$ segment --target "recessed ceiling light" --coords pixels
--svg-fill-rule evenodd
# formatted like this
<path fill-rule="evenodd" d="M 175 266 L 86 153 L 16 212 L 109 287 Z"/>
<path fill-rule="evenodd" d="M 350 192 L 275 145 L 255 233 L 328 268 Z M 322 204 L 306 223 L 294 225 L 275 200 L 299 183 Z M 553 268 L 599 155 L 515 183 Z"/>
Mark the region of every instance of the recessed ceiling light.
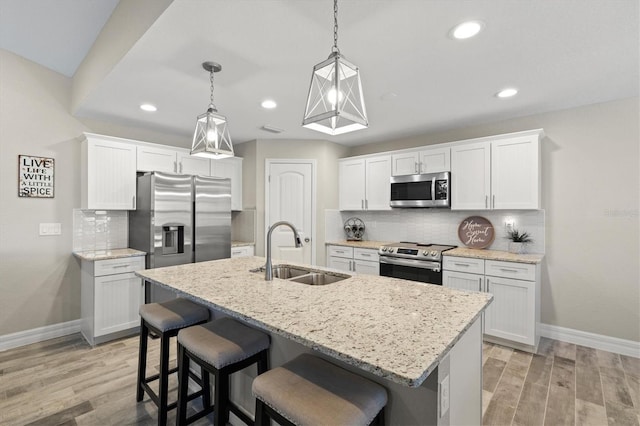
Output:
<path fill-rule="evenodd" d="M 156 106 L 151 104 L 146 103 L 140 105 L 140 109 L 147 112 L 153 112 L 157 111 L 157 107 Z"/>
<path fill-rule="evenodd" d="M 481 21 L 468 21 L 460 24 L 453 28 L 450 33 L 453 38 L 461 40 L 470 38 L 475 36 L 483 29 L 484 25 Z"/>
<path fill-rule="evenodd" d="M 262 107 L 266 109 L 272 109 L 276 108 L 277 104 L 276 102 L 270 99 L 266 99 L 268 100 L 264 100 L 261 104 Z"/>
<path fill-rule="evenodd" d="M 518 92 L 518 90 L 514 88 L 506 88 L 496 93 L 496 95 L 495 96 L 499 98 L 509 98 L 515 96 Z"/>

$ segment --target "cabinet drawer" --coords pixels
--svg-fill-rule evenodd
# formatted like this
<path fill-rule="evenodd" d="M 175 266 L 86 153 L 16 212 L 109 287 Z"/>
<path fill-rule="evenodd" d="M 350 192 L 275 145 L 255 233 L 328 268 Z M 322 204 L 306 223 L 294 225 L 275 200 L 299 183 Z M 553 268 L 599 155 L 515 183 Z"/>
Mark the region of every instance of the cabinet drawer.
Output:
<path fill-rule="evenodd" d="M 353 251 L 353 258 L 368 261 L 378 262 L 379 258 L 377 250 L 370 249 L 354 248 Z"/>
<path fill-rule="evenodd" d="M 443 256 L 443 269 L 445 270 L 463 272 L 468 273 L 481 274 L 485 274 L 485 262 L 483 259 L 467 258 L 463 257 L 447 256 Z"/>
<path fill-rule="evenodd" d="M 94 270 L 94 277 L 116 274 L 128 273 L 145 269 L 143 256 L 138 256 L 136 257 L 131 257 L 115 259 L 111 259 L 95 261 Z"/>
<path fill-rule="evenodd" d="M 508 278 L 531 281 L 535 281 L 536 277 L 535 276 L 536 266 L 532 264 L 527 264 L 510 262 L 487 260 L 485 266 L 485 275 Z"/>
<path fill-rule="evenodd" d="M 329 256 L 348 258 L 353 258 L 353 254 L 354 252 L 352 247 L 338 246 L 329 246 Z"/>

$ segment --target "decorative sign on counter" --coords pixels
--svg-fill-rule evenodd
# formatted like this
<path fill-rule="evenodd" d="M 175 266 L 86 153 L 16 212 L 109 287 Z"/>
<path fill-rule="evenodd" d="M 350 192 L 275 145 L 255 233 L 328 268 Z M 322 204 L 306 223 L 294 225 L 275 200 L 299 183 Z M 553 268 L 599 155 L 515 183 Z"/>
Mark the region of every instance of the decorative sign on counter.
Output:
<path fill-rule="evenodd" d="M 19 168 L 18 166 L 19 181 L 18 196 L 32 198 L 54 198 L 54 158 L 39 157 L 23 155 L 19 155 Z"/>
<path fill-rule="evenodd" d="M 488 219 L 480 216 L 472 216 L 464 219 L 460 224 L 458 230 L 458 236 L 461 242 L 470 248 L 481 249 L 485 248 L 491 245 L 495 237 L 494 227 Z"/>

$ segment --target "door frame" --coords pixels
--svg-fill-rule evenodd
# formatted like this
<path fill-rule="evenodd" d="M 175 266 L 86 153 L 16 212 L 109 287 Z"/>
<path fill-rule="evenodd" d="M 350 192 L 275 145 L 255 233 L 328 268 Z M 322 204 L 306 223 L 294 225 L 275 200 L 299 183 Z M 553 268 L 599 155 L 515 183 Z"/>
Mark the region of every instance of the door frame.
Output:
<path fill-rule="evenodd" d="M 264 240 L 265 254 L 267 249 L 266 243 L 270 220 L 270 171 L 271 164 L 311 164 L 312 169 L 311 178 L 312 179 L 311 186 L 312 187 L 311 202 L 311 264 L 315 266 L 317 253 L 316 246 L 316 221 L 317 217 L 316 213 L 317 199 L 317 159 L 297 159 L 281 158 L 277 159 L 271 158 L 265 158 L 265 174 L 264 178 L 265 186 L 264 217 L 265 215 L 264 230 Z"/>

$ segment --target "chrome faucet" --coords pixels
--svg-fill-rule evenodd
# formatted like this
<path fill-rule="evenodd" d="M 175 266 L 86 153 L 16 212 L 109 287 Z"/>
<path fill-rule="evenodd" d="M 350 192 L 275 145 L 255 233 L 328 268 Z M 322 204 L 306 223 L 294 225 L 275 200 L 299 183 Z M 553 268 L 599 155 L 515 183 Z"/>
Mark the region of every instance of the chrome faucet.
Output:
<path fill-rule="evenodd" d="M 274 229 L 281 225 L 287 226 L 291 228 L 294 234 L 295 246 L 297 248 L 302 247 L 302 243 L 299 235 L 296 229 L 290 222 L 284 221 L 280 221 L 271 225 L 268 231 L 267 236 L 267 249 L 266 253 L 265 276 L 265 280 L 270 282 L 273 278 L 272 264 L 271 257 L 271 236 Z"/>

